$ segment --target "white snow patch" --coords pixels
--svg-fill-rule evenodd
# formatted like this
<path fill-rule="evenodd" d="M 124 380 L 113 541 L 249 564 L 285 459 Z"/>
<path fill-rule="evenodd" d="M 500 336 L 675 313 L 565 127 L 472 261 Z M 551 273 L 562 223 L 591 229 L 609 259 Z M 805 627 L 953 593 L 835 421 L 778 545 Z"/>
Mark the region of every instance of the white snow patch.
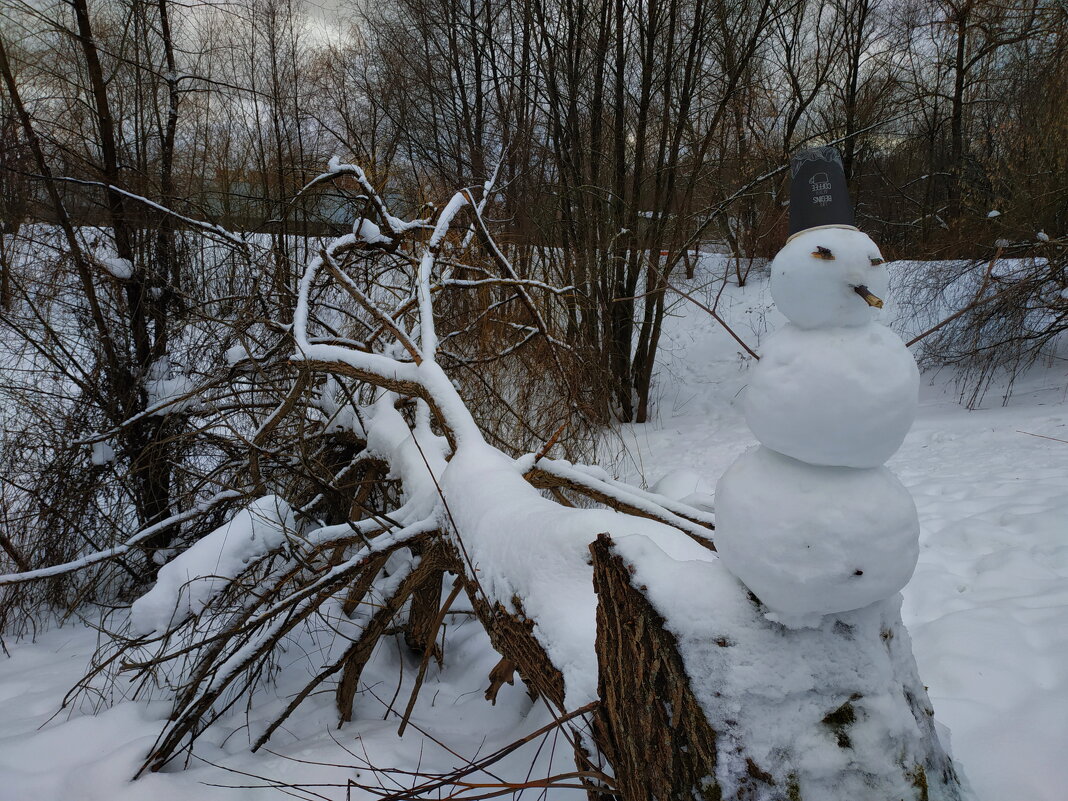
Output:
<path fill-rule="evenodd" d="M 686 468 L 677 468 L 670 471 L 660 478 L 651 488 L 652 492 L 674 500 L 682 501 L 697 494 L 704 496 L 709 495 L 713 492 L 715 486 L 703 476 L 692 469 Z"/>
<path fill-rule="evenodd" d="M 195 381 L 176 367 L 172 365 L 168 357 L 164 356 L 151 364 L 145 380 L 148 408 L 154 415 L 163 415 L 179 412 L 191 405 L 195 399 L 193 395 L 196 385 Z"/>
<path fill-rule="evenodd" d="M 391 516 L 399 522 L 408 524 L 425 518 L 433 513 L 440 500 L 440 482 L 445 469 L 445 456 L 448 452 L 448 444 L 444 438 L 434 434 L 430 429 L 428 411 L 422 401 L 414 430 L 409 426 L 394 405 L 398 397 L 394 393 L 386 392 L 368 411 L 367 451 L 388 460 L 391 467 L 391 476 L 402 480 L 404 506 Z"/>
<path fill-rule="evenodd" d="M 119 257 L 110 245 L 99 244 L 94 251 L 94 257 L 111 275 L 120 280 L 129 280 L 133 275 L 134 271 L 133 264 L 127 259 Z"/>
<path fill-rule="evenodd" d="M 233 366 L 241 362 L 250 358 L 250 355 L 245 347 L 241 344 L 237 344 L 227 349 L 224 353 L 224 359 L 228 365 Z"/>
<path fill-rule="evenodd" d="M 112 446 L 106 441 L 93 442 L 91 448 L 91 461 L 93 465 L 102 466 L 111 463 L 115 460 L 115 452 Z"/>
<path fill-rule="evenodd" d="M 368 244 L 390 244 L 393 240 L 388 236 L 384 235 L 378 225 L 369 219 L 365 218 L 361 218 L 354 221 L 353 230 L 354 235 L 363 241 Z"/>

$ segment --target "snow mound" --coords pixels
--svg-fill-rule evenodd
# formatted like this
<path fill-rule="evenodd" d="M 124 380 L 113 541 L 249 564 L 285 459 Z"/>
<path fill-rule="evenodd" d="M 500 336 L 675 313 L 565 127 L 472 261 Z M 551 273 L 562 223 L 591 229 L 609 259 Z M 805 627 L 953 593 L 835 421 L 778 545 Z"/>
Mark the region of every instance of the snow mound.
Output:
<path fill-rule="evenodd" d="M 379 226 L 372 221 L 366 218 L 360 218 L 353 224 L 353 234 L 366 243 L 371 245 L 380 244 L 391 244 L 393 239 L 383 234 Z"/>
<path fill-rule="evenodd" d="M 286 502 L 277 496 L 268 495 L 252 502 L 229 521 L 197 542 L 159 570 L 156 583 L 152 589 L 134 602 L 131 611 L 131 626 L 139 636 L 160 633 L 202 611 L 250 561 L 276 548 L 286 540 L 286 532 L 296 530 L 294 513 Z"/>
<path fill-rule="evenodd" d="M 97 262 L 115 278 L 121 280 L 128 280 L 133 276 L 134 270 L 133 264 L 127 259 L 119 257 L 112 246 L 108 244 L 101 243 L 95 248 L 93 255 Z"/>
<path fill-rule="evenodd" d="M 885 301 L 888 293 L 889 277 L 878 248 L 867 235 L 855 230 L 836 228 L 817 228 L 801 233 L 789 241 L 774 258 L 771 267 L 771 292 L 778 310 L 799 328 L 813 328 L 863 325 L 874 319 L 875 310 L 852 288 L 865 285 L 875 296 Z M 826 250 L 825 259 L 815 254 Z"/>
<path fill-rule="evenodd" d="M 866 468 L 880 466 L 898 450 L 913 422 L 917 409 L 920 378 L 916 363 L 895 332 L 878 324 L 860 327 L 807 330 L 788 324 L 769 338 L 763 348 L 762 358 L 753 369 L 744 404 L 746 422 L 762 445 L 805 462 L 820 465 Z"/>
<path fill-rule="evenodd" d="M 178 413 L 189 407 L 194 401 L 193 395 L 197 383 L 169 360 L 165 355 L 151 364 L 147 372 L 144 384 L 150 413 L 159 416 L 174 413 Z"/>
<path fill-rule="evenodd" d="M 676 468 L 663 476 L 652 486 L 652 492 L 677 501 L 682 501 L 692 496 L 699 495 L 703 496 L 711 494 L 713 487 L 700 473 L 688 468 Z"/>
<path fill-rule="evenodd" d="M 409 524 L 434 514 L 441 496 L 439 483 L 446 466 L 445 456 L 448 451 L 447 440 L 431 432 L 428 411 L 424 404 L 420 406 L 420 413 L 414 429 L 410 428 L 394 405 L 397 395 L 387 391 L 365 412 L 369 418 L 367 434 L 367 452 L 381 456 L 390 464 L 390 477 L 402 479 L 404 505 L 391 516 L 399 522 Z"/>
<path fill-rule="evenodd" d="M 245 360 L 251 358 L 249 353 L 243 344 L 237 344 L 227 349 L 224 353 L 224 359 L 229 366 L 234 366 Z"/>
<path fill-rule="evenodd" d="M 813 466 L 784 456 L 763 446 L 742 455 L 722 477 L 717 487 L 715 543 L 724 565 L 758 596 L 780 622 L 793 626 L 818 625 L 820 616 L 860 608 L 889 597 L 904 587 L 913 573 L 918 557 L 919 526 L 916 508 L 907 489 L 887 468 L 861 469 Z"/>
<path fill-rule="evenodd" d="M 115 451 L 111 444 L 105 441 L 91 443 L 91 461 L 94 466 L 103 466 L 111 463 L 115 461 Z"/>

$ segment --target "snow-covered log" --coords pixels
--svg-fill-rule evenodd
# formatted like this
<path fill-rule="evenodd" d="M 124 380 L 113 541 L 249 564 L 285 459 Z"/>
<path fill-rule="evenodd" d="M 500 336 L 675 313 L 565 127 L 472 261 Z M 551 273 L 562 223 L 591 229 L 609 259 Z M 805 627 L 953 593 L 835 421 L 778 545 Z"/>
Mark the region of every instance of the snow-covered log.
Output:
<path fill-rule="evenodd" d="M 900 619 L 900 595 L 853 612 L 826 616 L 818 628 L 791 629 L 766 619 L 762 606 L 717 560 L 679 562 L 641 536 L 613 539 L 603 535 L 591 547 L 598 600 L 599 734 L 624 799 L 730 799 L 734 801 L 904 801 L 957 801 L 966 796 L 953 764 L 938 737 L 930 701 L 917 672 L 909 637 Z"/>

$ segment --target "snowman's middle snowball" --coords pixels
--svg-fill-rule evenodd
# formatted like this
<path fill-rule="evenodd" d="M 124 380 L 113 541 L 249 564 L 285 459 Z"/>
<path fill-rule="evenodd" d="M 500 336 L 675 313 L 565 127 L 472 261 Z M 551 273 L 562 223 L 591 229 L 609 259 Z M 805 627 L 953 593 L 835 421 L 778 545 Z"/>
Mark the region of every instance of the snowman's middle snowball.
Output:
<path fill-rule="evenodd" d="M 759 362 L 754 366 L 744 402 L 746 422 L 761 444 L 788 456 L 817 465 L 856 467 L 876 467 L 884 463 L 899 448 L 914 419 L 918 399 L 919 373 L 914 360 L 895 332 L 875 323 L 866 326 L 804 330 L 788 323 L 767 340 Z"/>
<path fill-rule="evenodd" d="M 886 468 L 860 469 L 812 466 L 759 446 L 740 457 L 721 478 L 716 489 L 716 547 L 724 565 L 750 589 L 782 622 L 792 625 L 806 625 L 818 622 L 818 616 L 860 608 L 895 594 L 909 581 L 917 562 L 919 527 L 916 507 L 906 487 Z"/>

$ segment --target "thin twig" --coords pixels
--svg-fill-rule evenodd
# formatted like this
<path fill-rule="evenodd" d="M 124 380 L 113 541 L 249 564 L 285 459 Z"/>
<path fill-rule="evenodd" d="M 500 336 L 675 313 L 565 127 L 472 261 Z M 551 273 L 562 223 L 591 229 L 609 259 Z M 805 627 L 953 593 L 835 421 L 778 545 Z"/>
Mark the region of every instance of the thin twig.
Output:
<path fill-rule="evenodd" d="M 412 691 L 398 730 L 398 738 L 403 735 L 413 710 L 428 667 L 430 658 L 436 646 L 437 635 L 448 612 L 463 586 L 463 580 L 458 577 L 454 583 L 452 590 L 440 610 L 432 628 L 432 634 L 428 642 L 424 644 L 424 652 Z"/>
<path fill-rule="evenodd" d="M 699 301 L 683 290 L 678 288 L 672 284 L 668 283 L 667 287 L 696 305 L 715 319 L 740 346 L 756 360 L 760 359 L 759 355 L 747 344 L 743 341 L 740 337 L 723 319 L 714 309 Z"/>
<path fill-rule="evenodd" d="M 1038 434 L 1021 430 L 1016 430 L 1016 434 L 1017 433 L 1025 434 L 1031 436 L 1050 440 L 1061 443 L 1068 444 L 1068 440 L 1062 439 L 1057 438 L 1046 435 Z"/>

